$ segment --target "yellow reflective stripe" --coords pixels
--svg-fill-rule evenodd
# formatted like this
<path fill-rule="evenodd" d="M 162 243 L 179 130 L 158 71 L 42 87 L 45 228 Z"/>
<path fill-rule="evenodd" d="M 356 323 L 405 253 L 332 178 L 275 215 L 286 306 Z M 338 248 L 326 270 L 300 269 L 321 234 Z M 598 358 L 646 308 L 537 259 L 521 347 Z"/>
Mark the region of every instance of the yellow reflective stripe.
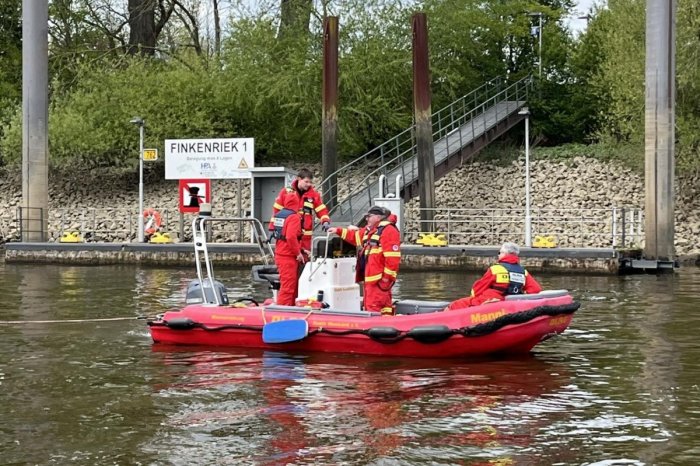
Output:
<path fill-rule="evenodd" d="M 384 268 L 384 274 L 391 276 L 395 278 L 397 277 L 397 272 L 393 270 L 386 268 Z"/>
<path fill-rule="evenodd" d="M 384 252 L 384 256 L 387 257 L 401 257 L 401 252 Z"/>
<path fill-rule="evenodd" d="M 369 254 L 378 254 L 382 253 L 382 252 L 381 248 L 377 247 L 378 248 L 373 248 L 369 249 Z"/>
<path fill-rule="evenodd" d="M 379 274 L 365 277 L 365 282 L 373 282 L 378 281 L 381 279 L 382 275 L 381 273 Z"/>
<path fill-rule="evenodd" d="M 322 222 L 330 222 L 330 217 L 327 215 L 323 215 L 320 220 Z"/>
<path fill-rule="evenodd" d="M 315 211 L 318 212 L 321 210 L 326 209 L 325 203 L 324 205 L 323 203 L 321 204 L 315 208 Z"/>
<path fill-rule="evenodd" d="M 313 231 L 305 231 L 302 233 L 306 236 L 310 236 L 313 235 Z"/>
<path fill-rule="evenodd" d="M 360 232 L 361 231 L 357 230 L 355 232 L 355 244 L 357 245 L 361 244 L 361 239 Z"/>
<path fill-rule="evenodd" d="M 276 202 L 273 204 L 273 208 L 275 209 L 282 210 L 283 208 L 283 206 Z"/>
<path fill-rule="evenodd" d="M 381 314 L 384 315 L 393 315 L 394 311 L 393 308 L 389 307 L 385 307 L 381 309 Z"/>

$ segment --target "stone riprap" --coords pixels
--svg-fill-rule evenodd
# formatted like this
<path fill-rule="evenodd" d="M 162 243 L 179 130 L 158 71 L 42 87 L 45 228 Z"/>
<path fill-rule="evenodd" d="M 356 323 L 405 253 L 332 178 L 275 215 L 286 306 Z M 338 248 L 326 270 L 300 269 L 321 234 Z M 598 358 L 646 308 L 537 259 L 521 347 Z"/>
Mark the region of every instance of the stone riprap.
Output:
<path fill-rule="evenodd" d="M 590 158 L 577 157 L 563 161 L 537 160 L 530 163 L 532 228 L 532 236 L 552 237 L 560 247 L 612 247 L 613 227 L 616 233 L 616 246 L 621 246 L 623 225 L 625 246 L 643 247 L 643 222 L 640 213 L 644 206 L 644 178 L 621 165 Z M 464 164 L 436 182 L 435 231 L 446 235 L 450 244 L 492 245 L 510 239 L 522 244 L 524 236 L 525 186 L 524 167 L 522 160 L 504 166 L 477 161 Z M 135 240 L 138 202 L 138 177 L 136 173 L 125 176 L 105 176 L 98 172 L 69 174 L 53 171 L 49 180 L 50 211 L 49 216 L 50 241 L 56 241 L 64 231 L 78 231 L 86 234 L 88 241 L 126 242 Z M 675 239 L 677 254 L 682 257 L 700 253 L 696 240 L 700 231 L 700 203 L 698 175 L 685 173 L 677 178 Z M 150 174 L 145 178 L 144 207 L 153 207 L 162 214 L 163 230 L 177 238 L 179 231 L 178 182 Z M 21 203 L 21 172 L 4 170 L 0 175 L 0 188 L 5 194 L 0 200 L 0 241 L 15 241 L 19 239 L 16 212 Z M 239 181 L 235 180 L 212 180 L 213 213 L 220 216 L 238 216 Z M 422 230 L 419 211 L 419 199 L 406 203 L 404 215 L 404 242 L 415 242 Z M 234 241 L 247 238 L 248 229 L 238 230 L 233 225 L 227 229 L 214 229 L 213 241 Z M 243 181 L 240 195 L 243 210 L 249 209 L 250 190 L 249 181 Z M 192 216 L 185 214 L 184 229 L 187 240 Z M 352 178 L 362 179 L 365 174 L 351 173 Z M 311 169 L 320 174 L 320 165 L 311 165 Z M 615 228 L 612 221 L 615 207 L 617 220 Z M 288 166 L 299 168 L 297 163 Z M 622 224 L 623 208 L 625 220 Z"/>

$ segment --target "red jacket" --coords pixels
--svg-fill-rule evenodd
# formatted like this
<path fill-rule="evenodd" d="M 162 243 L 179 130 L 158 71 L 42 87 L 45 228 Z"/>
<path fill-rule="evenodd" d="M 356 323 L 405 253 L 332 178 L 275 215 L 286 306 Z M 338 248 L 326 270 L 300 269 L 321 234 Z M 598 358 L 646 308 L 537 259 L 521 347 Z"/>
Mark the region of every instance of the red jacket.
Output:
<path fill-rule="evenodd" d="M 508 254 L 498 261 L 500 262 L 490 267 L 481 278 L 474 283 L 471 292 L 471 297 L 477 297 L 482 295 L 489 290 L 501 296 L 501 300 L 505 295 L 505 288 L 508 282 L 507 271 L 500 263 L 513 264 L 519 264 L 519 257 L 512 254 Z M 523 288 L 523 292 L 529 294 L 538 293 L 543 290 L 539 283 L 525 270 L 525 283 Z"/>
<path fill-rule="evenodd" d="M 363 281 L 367 283 L 379 282 L 383 277 L 393 283 L 397 277 L 401 257 L 400 248 L 400 236 L 399 231 L 393 223 L 385 220 L 381 222 L 371 230 L 366 229 L 360 230 L 349 230 L 343 227 L 339 233 L 342 239 L 351 244 L 362 248 L 358 253 L 358 260 L 356 281 Z"/>
<path fill-rule="evenodd" d="M 281 190 L 274 202 L 272 216 L 276 215 L 285 205 L 290 196 L 295 200 L 296 208 L 301 218 L 301 224 L 303 236 L 302 243 L 303 248 L 309 250 L 311 245 L 311 239 L 313 234 L 314 216 L 318 218 L 320 222 L 330 222 L 328 210 L 323 202 L 319 193 L 312 187 L 304 192 L 300 192 L 297 188 L 297 180 L 294 180 L 290 187 L 286 187 Z M 270 229 L 273 229 L 272 218 L 270 224 Z"/>

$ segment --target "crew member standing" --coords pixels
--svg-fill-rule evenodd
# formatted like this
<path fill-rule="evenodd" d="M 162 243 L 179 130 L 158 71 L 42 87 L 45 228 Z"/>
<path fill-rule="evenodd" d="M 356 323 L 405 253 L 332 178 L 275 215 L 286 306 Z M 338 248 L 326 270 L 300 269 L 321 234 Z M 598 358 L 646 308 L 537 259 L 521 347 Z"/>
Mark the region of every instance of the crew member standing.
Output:
<path fill-rule="evenodd" d="M 301 245 L 300 241 L 302 236 L 301 219 L 297 212 L 297 201 L 290 195 L 285 201 L 282 209 L 274 215 L 272 222 L 274 227 L 273 236 L 276 240 L 275 247 L 275 262 L 277 266 L 280 278 L 280 287 L 277 297 L 277 304 L 294 306 L 298 292 L 299 264 L 304 262 L 304 256 L 301 251 Z"/>
<path fill-rule="evenodd" d="M 290 186 L 282 189 L 278 195 L 273 205 L 273 218 L 286 204 L 287 199 L 291 198 L 295 200 L 296 204 L 295 208 L 301 217 L 302 238 L 301 243 L 302 253 L 307 255 L 310 250 L 314 224 L 314 218 L 317 217 L 322 224 L 325 232 L 330 225 L 330 219 L 327 207 L 324 204 L 319 193 L 314 189 L 312 180 L 313 176 L 310 170 L 304 168 L 299 170 L 295 179 Z M 269 229 L 273 231 L 273 223 L 271 219 Z"/>
<path fill-rule="evenodd" d="M 331 227 L 328 231 L 339 235 L 343 240 L 359 248 L 357 259 L 356 274 L 356 282 L 364 282 L 364 310 L 369 311 L 380 312 L 384 315 L 390 316 L 394 313 L 391 289 L 396 281 L 401 257 L 400 248 L 400 233 L 395 224 L 387 219 L 392 213 L 387 209 L 377 206 L 372 206 L 366 216 L 367 224 L 363 231 L 354 226 L 346 228 Z"/>

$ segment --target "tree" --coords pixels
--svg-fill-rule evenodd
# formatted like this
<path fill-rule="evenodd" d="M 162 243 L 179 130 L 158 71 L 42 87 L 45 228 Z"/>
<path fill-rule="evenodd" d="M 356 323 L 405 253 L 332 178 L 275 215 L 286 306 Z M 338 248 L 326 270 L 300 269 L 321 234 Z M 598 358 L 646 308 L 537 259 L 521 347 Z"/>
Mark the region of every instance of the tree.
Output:
<path fill-rule="evenodd" d="M 21 95 L 21 40 L 22 36 L 21 19 L 21 0 L 0 0 L 0 101 L 4 101 L 5 105 L 18 100 Z M 4 104 L 1 108 L 5 108 Z"/>
<path fill-rule="evenodd" d="M 163 0 L 128 0 L 129 25 L 130 29 L 128 54 L 134 55 L 138 53 L 144 56 L 152 56 L 155 52 L 157 40 L 161 31 L 173 12 L 176 3 Z"/>
<path fill-rule="evenodd" d="M 280 20 L 277 38 L 282 41 L 289 38 L 298 38 L 308 36 L 311 15 L 313 11 L 313 0 L 280 0 Z"/>
<path fill-rule="evenodd" d="M 21 38 L 22 34 L 21 23 L 21 0 L 0 0 L 0 140 L 3 136 L 4 127 L 10 120 L 17 110 L 21 97 L 21 78 L 22 74 L 21 61 Z M 3 161 L 3 154 L 0 149 L 0 166 Z"/>

